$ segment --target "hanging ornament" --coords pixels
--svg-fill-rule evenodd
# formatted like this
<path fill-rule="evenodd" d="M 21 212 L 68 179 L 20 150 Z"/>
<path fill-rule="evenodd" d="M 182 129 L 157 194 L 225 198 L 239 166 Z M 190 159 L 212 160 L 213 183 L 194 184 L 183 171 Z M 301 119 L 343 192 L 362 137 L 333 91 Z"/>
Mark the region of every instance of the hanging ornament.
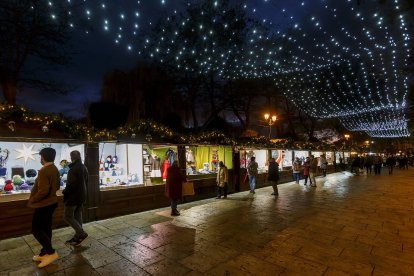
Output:
<path fill-rule="evenodd" d="M 10 130 L 14 132 L 15 130 L 15 122 L 13 121 L 9 121 L 7 125 Z"/>
<path fill-rule="evenodd" d="M 151 134 L 147 134 L 145 137 L 146 141 L 150 142 L 152 139 L 152 138 Z"/>
<path fill-rule="evenodd" d="M 28 147 L 25 146 L 25 144 L 23 144 L 23 149 L 16 149 L 16 151 L 20 153 L 16 158 L 17 159 L 23 158 L 26 166 L 26 164 L 28 159 L 36 160 L 35 159 L 33 155 L 38 153 L 38 151 L 34 151 L 32 150 L 34 146 L 35 145 L 32 145 Z"/>
<path fill-rule="evenodd" d="M 48 126 L 44 125 L 43 127 L 42 125 L 42 131 L 45 133 L 49 131 L 49 130 Z"/>
<path fill-rule="evenodd" d="M 136 134 L 134 133 L 132 133 L 131 136 L 131 138 L 135 139 L 136 138 Z"/>

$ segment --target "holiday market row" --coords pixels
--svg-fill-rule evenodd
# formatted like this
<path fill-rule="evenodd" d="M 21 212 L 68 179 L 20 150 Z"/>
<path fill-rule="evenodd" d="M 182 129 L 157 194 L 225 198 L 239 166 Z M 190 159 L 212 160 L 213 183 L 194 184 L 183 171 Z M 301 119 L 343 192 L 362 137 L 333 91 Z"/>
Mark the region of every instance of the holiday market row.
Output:
<path fill-rule="evenodd" d="M 138 144 L 108 142 L 99 144 L 99 186 L 101 190 L 148 186 L 164 184 L 167 177 L 167 170 L 178 157 L 178 147 L 173 145 Z M 70 151 L 79 150 L 85 158 L 85 144 L 26 142 L 0 142 L 0 195 L 28 194 L 37 176 L 37 171 L 41 168 L 40 159 L 38 152 L 45 147 L 53 147 L 57 153 L 55 164 L 59 168 L 62 189 L 65 185 L 70 161 Z M 180 167 L 186 170 L 187 179 L 215 178 L 220 160 L 231 170 L 233 167 L 233 148 L 224 146 L 200 146 L 185 146 L 185 164 Z M 297 157 L 302 161 L 311 153 L 307 151 L 277 150 L 246 148 L 238 150 L 240 162 L 240 168 L 246 168 L 251 157 L 255 156 L 259 166 L 259 173 L 266 173 L 269 158 L 273 157 L 280 165 L 281 171 L 291 169 L 293 159 Z M 325 153 L 329 164 L 339 163 L 340 158 L 350 157 L 350 152 L 341 153 L 337 152 L 335 157 L 334 152 L 312 152 L 314 156 L 318 157 Z"/>

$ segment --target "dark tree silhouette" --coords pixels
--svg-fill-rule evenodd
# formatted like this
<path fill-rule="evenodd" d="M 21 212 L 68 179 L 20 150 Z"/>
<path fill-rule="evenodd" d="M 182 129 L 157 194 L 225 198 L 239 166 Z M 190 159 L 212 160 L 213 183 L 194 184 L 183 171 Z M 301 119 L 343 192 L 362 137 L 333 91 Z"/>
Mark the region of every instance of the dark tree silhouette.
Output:
<path fill-rule="evenodd" d="M 43 62 L 49 65 L 62 65 L 67 64 L 70 59 L 68 52 L 67 43 L 70 38 L 70 28 L 68 20 L 68 14 L 65 1 L 55 1 L 52 12 L 48 1 L 30 0 L 0 0 L 0 84 L 5 100 L 11 104 L 16 104 L 16 95 L 19 87 L 39 87 L 44 90 L 46 89 L 53 90 L 56 88 L 51 81 L 45 81 L 36 76 L 36 69 L 27 70 L 31 60 Z"/>

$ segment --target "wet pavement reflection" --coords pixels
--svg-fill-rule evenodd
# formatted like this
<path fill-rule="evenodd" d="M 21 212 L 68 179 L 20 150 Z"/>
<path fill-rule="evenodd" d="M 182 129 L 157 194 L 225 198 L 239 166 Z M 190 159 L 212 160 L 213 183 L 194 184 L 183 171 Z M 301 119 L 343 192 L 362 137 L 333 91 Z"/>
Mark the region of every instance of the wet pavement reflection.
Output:
<path fill-rule="evenodd" d="M 414 275 L 414 168 L 409 170 L 396 171 L 394 175 L 354 175 L 346 171 L 317 178 L 317 188 L 304 186 L 302 179 L 299 185 L 292 182 L 280 185 L 278 197 L 271 196 L 271 187 L 258 189 L 255 195 L 245 192 L 229 195 L 228 199 L 210 199 L 179 205 L 181 216 L 171 217 L 169 208 L 159 209 L 85 224 L 85 229 L 90 236 L 81 247 L 74 249 L 65 245 L 64 241 L 70 238 L 73 233 L 68 227 L 53 231 L 53 243 L 60 256 L 55 263 L 39 270 L 30 258 L 41 249 L 31 235 L 0 241 L 0 275 L 209 275 Z"/>

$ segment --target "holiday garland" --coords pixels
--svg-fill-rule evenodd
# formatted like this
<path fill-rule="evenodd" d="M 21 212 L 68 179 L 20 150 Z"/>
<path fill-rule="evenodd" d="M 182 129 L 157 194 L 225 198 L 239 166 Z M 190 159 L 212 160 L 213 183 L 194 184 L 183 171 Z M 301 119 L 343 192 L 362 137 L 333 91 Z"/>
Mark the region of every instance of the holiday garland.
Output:
<path fill-rule="evenodd" d="M 15 130 L 10 125 L 13 120 L 20 120 L 25 123 L 38 125 L 43 132 L 47 132 L 52 129 L 61 132 L 66 138 L 80 140 L 85 140 L 89 143 L 93 142 L 117 140 L 134 141 L 142 141 L 145 139 L 148 143 L 152 142 L 160 142 L 176 144 L 196 144 L 225 145 L 240 148 L 246 147 L 257 148 L 263 148 L 307 150 L 319 150 L 328 151 L 343 150 L 343 145 L 339 144 L 335 145 L 322 142 L 299 142 L 287 139 L 281 140 L 270 140 L 269 138 L 261 136 L 257 137 L 241 137 L 236 140 L 218 131 L 211 131 L 185 135 L 176 132 L 169 128 L 151 120 L 141 120 L 132 124 L 128 124 L 113 130 L 98 130 L 85 124 L 66 119 L 60 114 L 46 114 L 30 111 L 23 107 L 5 104 L 0 104 L 0 122 L 8 124 L 11 132 Z"/>

